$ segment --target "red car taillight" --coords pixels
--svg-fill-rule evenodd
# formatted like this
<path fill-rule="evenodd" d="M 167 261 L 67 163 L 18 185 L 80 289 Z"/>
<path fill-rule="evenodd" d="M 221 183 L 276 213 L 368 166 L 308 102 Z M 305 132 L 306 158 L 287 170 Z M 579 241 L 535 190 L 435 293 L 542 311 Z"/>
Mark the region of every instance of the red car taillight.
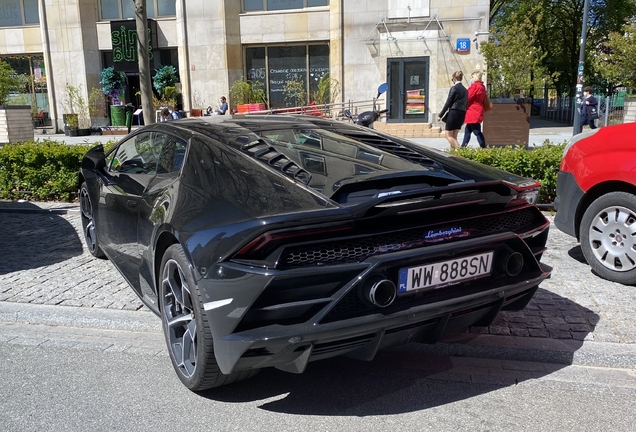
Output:
<path fill-rule="evenodd" d="M 234 257 L 240 259 L 260 260 L 266 258 L 273 250 L 286 243 L 294 243 L 327 239 L 333 238 L 333 234 L 354 230 L 354 223 L 340 224 L 342 225 L 303 229 L 299 229 L 292 231 L 285 231 L 267 232 L 262 234 L 243 247 Z"/>
<path fill-rule="evenodd" d="M 515 194 L 507 205 L 507 207 L 520 205 L 523 204 L 530 204 L 535 205 L 538 200 L 540 189 L 540 183 L 536 181 L 522 185 L 518 185 L 510 183 L 506 183 L 518 193 Z"/>

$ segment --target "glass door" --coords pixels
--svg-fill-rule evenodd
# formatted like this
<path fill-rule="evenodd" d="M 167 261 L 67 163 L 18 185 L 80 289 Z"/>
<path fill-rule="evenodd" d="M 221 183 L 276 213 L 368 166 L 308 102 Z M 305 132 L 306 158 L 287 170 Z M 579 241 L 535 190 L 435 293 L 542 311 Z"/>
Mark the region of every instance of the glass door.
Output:
<path fill-rule="evenodd" d="M 387 98 L 390 111 L 388 121 L 393 122 L 428 122 L 428 95 L 429 73 L 429 57 L 420 57 L 422 58 L 388 59 L 387 72 L 389 87 Z"/>

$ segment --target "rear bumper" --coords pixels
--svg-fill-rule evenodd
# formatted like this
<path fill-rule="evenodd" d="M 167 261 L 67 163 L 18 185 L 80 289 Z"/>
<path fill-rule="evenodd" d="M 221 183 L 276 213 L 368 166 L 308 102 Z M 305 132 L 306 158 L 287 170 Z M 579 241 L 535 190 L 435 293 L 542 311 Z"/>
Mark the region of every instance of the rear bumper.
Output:
<path fill-rule="evenodd" d="M 470 325 L 488 325 L 502 308 L 521 309 L 527 304 L 541 282 L 549 276 L 551 269 L 539 263 L 536 257 L 542 250 L 531 250 L 521 238 L 511 232 L 372 257 L 361 263 L 280 272 L 250 269 L 249 273 L 239 271 L 239 267 L 222 269 L 225 277 L 234 276 L 236 285 L 205 279 L 200 281 L 203 300 L 233 296 L 231 302 L 218 307 L 208 307 L 207 314 L 213 334 L 216 359 L 223 373 L 228 374 L 235 370 L 272 367 L 301 374 L 309 361 L 345 354 L 364 360 L 372 360 L 379 349 L 412 341 L 434 342 L 446 331 Z M 370 275 L 381 273 L 390 278 L 401 268 L 438 261 L 454 256 L 466 256 L 501 247 L 509 248 L 522 254 L 525 262 L 523 272 L 514 277 L 494 273 L 485 278 L 462 282 L 452 286 L 401 295 L 390 307 L 380 308 L 365 304 L 359 293 L 359 288 Z M 292 309 L 292 303 L 260 308 L 258 324 L 245 325 L 245 317 L 258 308 L 263 293 L 282 284 L 285 290 L 310 290 L 320 280 L 322 285 L 328 285 L 329 277 L 342 281 L 329 296 L 306 304 L 295 302 L 293 307 L 305 307 L 306 313 L 298 321 L 267 321 L 272 314 L 281 314 L 281 309 Z M 544 241 L 547 225 L 535 234 Z"/>
<path fill-rule="evenodd" d="M 577 237 L 576 217 L 579 204 L 585 193 L 580 187 L 572 173 L 563 171 L 559 171 L 557 181 L 557 195 L 554 202 L 555 210 L 557 211 L 554 222 L 558 229 L 565 233 L 574 237 Z"/>
<path fill-rule="evenodd" d="M 234 364 L 235 370 L 269 367 L 273 366 L 285 371 L 301 374 L 309 361 L 315 361 L 339 355 L 345 355 L 362 360 L 371 361 L 380 349 L 416 341 L 420 342 L 435 343 L 443 333 L 471 325 L 488 325 L 502 308 L 519 301 L 526 304 L 534 294 L 539 284 L 549 273 L 549 269 L 545 269 L 546 274 L 532 280 L 483 292 L 476 296 L 469 296 L 431 305 L 416 307 L 401 312 L 392 316 L 386 316 L 379 314 L 357 319 L 343 321 L 322 327 L 313 332 L 297 333 L 291 328 L 274 338 L 263 336 L 251 341 L 249 347 Z M 230 340 L 222 340 L 220 346 L 222 352 L 226 346 L 231 352 L 237 338 L 242 338 L 243 343 L 250 339 L 254 339 L 254 335 L 233 334 Z M 217 358 L 219 365 L 228 360 L 231 365 L 233 360 Z"/>

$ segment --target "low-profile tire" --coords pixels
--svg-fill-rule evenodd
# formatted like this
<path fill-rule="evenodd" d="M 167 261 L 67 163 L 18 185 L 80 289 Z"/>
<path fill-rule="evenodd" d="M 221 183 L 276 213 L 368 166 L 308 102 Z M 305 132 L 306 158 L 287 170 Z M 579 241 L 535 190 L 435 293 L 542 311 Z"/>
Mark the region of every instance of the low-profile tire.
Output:
<path fill-rule="evenodd" d="M 586 210 L 581 221 L 580 234 L 582 252 L 592 269 L 600 276 L 605 279 L 623 284 L 636 285 L 636 195 L 625 192 L 612 192 L 604 195 L 595 200 Z"/>
<path fill-rule="evenodd" d="M 80 214 L 85 243 L 90 253 L 96 258 L 105 259 L 105 255 L 100 247 L 96 228 L 93 215 L 94 215 L 93 207 L 88 188 L 85 182 L 81 185 L 79 194 Z"/>
<path fill-rule="evenodd" d="M 255 375 L 259 369 L 240 371 L 227 375 L 221 372 L 214 356 L 213 340 L 208 320 L 203 307 L 197 286 L 189 270 L 190 266 L 183 250 L 179 244 L 174 244 L 167 249 L 161 262 L 159 287 L 160 309 L 164 333 L 170 358 L 178 377 L 187 388 L 193 391 L 200 391 L 229 384 Z"/>

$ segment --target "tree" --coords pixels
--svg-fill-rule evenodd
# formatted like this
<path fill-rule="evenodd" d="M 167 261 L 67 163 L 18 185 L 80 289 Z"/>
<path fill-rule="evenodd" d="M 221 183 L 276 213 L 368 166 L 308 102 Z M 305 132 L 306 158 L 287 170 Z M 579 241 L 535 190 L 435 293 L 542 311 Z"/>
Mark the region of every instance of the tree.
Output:
<path fill-rule="evenodd" d="M 513 14 L 510 21 L 505 23 L 499 28 L 494 28 L 489 41 L 480 45 L 480 50 L 486 60 L 487 67 L 488 81 L 491 86 L 493 94 L 511 96 L 519 90 L 526 96 L 531 95 L 537 83 L 542 86 L 547 82 L 552 82 L 554 76 L 549 73 L 543 62 L 547 55 L 537 43 L 539 24 L 533 22 L 528 17 L 522 18 Z M 540 22 L 541 14 L 535 14 Z"/>
<path fill-rule="evenodd" d="M 146 0 L 127 0 L 135 2 L 135 8 L 136 28 L 138 43 L 137 47 L 140 78 L 140 88 L 143 114 L 144 118 L 144 125 L 152 124 L 156 122 L 154 106 L 152 96 L 152 88 L 149 53 L 149 44 L 147 26 L 147 21 Z"/>
<path fill-rule="evenodd" d="M 15 76 L 15 72 L 8 63 L 4 61 L 0 61 L 0 105 L 6 105 L 9 94 L 17 88 L 20 83 L 19 79 Z"/>
<path fill-rule="evenodd" d="M 491 0 L 491 23 L 496 38 L 498 30 L 518 26 L 527 19 L 537 26 L 537 35 L 533 46 L 546 54 L 542 61 L 543 65 L 554 79 L 554 84 L 560 94 L 570 92 L 576 83 L 584 3 L 584 0 Z M 620 30 L 627 18 L 636 15 L 636 0 L 590 0 L 590 9 L 587 36 L 585 70 L 590 72 L 589 76 L 593 76 L 593 72 L 591 59 L 600 42 L 611 32 Z"/>
<path fill-rule="evenodd" d="M 594 68 L 597 72 L 599 81 L 603 80 L 608 94 L 611 94 L 617 87 L 626 86 L 636 89 L 636 22 L 632 22 L 626 25 L 618 32 L 611 32 L 605 40 L 601 42 L 597 50 L 598 54 L 594 59 Z"/>

